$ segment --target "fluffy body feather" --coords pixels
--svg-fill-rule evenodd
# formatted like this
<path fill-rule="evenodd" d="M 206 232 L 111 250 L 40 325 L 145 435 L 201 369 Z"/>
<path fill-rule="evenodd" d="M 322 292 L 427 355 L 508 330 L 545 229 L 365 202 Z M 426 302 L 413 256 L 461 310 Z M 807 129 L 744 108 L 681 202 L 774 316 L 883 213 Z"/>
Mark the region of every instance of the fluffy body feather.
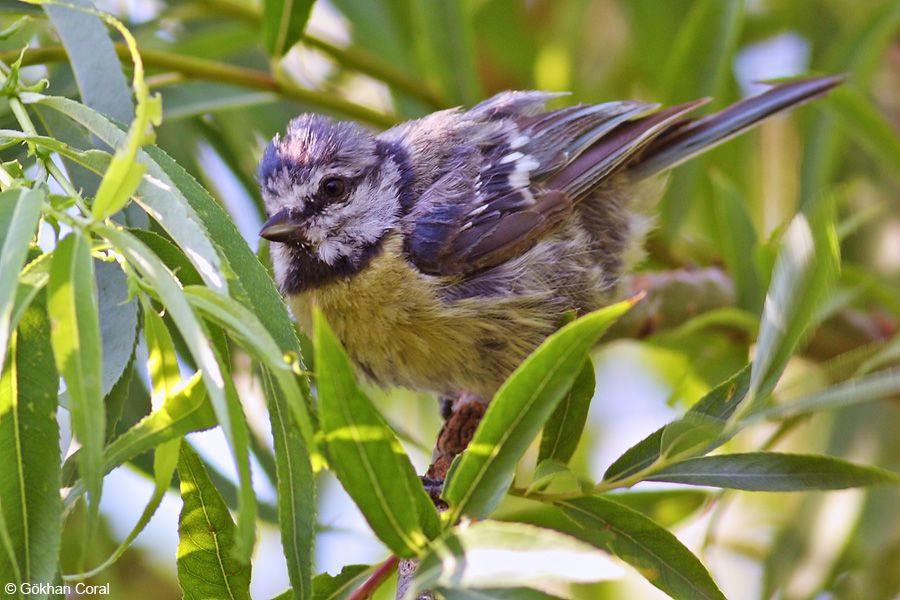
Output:
<path fill-rule="evenodd" d="M 823 78 L 787 83 L 700 121 L 689 121 L 685 116 L 703 101 L 664 109 L 636 102 L 581 105 L 545 113 L 543 105 L 553 94 L 507 91 L 469 110 L 441 111 L 374 136 L 357 126 L 305 114 L 292 122 L 284 139 L 276 137 L 260 163 L 260 181 L 270 217 L 261 234 L 271 240 L 276 279 L 302 326 L 309 331 L 311 306 L 319 305 L 360 370 L 377 383 L 450 393 L 464 390 L 489 398 L 518 364 L 557 328 L 565 312 L 589 312 L 609 302 L 620 276 L 638 262 L 664 170 L 746 129 L 766 116 L 827 92 L 840 80 Z"/>

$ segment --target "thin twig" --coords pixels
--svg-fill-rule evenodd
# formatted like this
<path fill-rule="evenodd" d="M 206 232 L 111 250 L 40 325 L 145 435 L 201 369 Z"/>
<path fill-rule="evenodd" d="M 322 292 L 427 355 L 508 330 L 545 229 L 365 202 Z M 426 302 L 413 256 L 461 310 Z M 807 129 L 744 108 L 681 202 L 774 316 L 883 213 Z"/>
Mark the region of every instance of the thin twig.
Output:
<path fill-rule="evenodd" d="M 346 600 L 368 600 L 373 594 L 393 573 L 396 569 L 399 562 L 399 558 L 395 556 L 391 556 L 380 565 L 365 582 L 350 595 Z"/>
<path fill-rule="evenodd" d="M 215 61 L 157 50 L 141 49 L 141 55 L 146 66 L 173 71 L 187 78 L 235 85 L 241 87 L 274 92 L 285 98 L 316 105 L 378 127 L 389 127 L 399 122 L 399 117 L 375 111 L 362 105 L 348 101 L 336 95 L 307 89 L 289 82 L 277 80 L 269 74 L 258 70 L 239 67 Z M 67 61 L 67 55 L 63 46 L 52 45 L 30 49 L 23 58 L 22 66 Z M 127 48 L 122 44 L 115 44 L 116 51 L 121 59 L 130 61 Z M 17 51 L 0 52 L 0 61 L 15 60 L 18 56 Z"/>

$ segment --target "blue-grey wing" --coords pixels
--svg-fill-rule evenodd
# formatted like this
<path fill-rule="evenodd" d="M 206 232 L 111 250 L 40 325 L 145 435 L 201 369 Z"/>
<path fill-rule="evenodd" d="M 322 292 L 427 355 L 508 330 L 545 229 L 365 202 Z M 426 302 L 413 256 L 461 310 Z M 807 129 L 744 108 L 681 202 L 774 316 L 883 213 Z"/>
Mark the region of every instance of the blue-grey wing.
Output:
<path fill-rule="evenodd" d="M 634 102 L 616 102 L 594 105 L 580 105 L 544 112 L 544 103 L 555 95 L 538 92 L 504 92 L 459 115 L 460 139 L 478 142 L 459 145 L 446 161 L 447 168 L 417 200 L 404 222 L 405 248 L 411 260 L 425 273 L 445 275 L 467 274 L 495 266 L 527 250 L 571 213 L 575 206 L 615 174 L 626 170 L 634 180 L 652 175 L 747 129 L 766 117 L 827 92 L 840 82 L 838 78 L 819 78 L 783 84 L 705 119 L 691 121 L 686 115 L 708 101 L 704 99 L 659 110 L 657 105 Z"/>

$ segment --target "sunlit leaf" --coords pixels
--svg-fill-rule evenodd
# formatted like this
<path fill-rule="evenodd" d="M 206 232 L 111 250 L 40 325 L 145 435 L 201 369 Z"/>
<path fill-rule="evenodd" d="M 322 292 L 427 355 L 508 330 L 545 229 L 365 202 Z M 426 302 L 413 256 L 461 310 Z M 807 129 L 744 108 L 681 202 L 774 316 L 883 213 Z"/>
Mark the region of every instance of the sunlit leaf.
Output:
<path fill-rule="evenodd" d="M 25 262 L 30 241 L 35 233 L 41 213 L 44 194 L 38 190 L 17 189 L 0 192 L 0 365 L 4 360 L 11 334 L 17 323 L 12 319 L 16 302 L 17 279 Z"/>
<path fill-rule="evenodd" d="M 633 302 L 625 301 L 597 311 L 568 324 L 548 339 L 513 373 L 496 394 L 467 450 L 457 459 L 447 477 L 443 497 L 450 502 L 453 515 L 466 514 L 481 518 L 489 514 L 508 488 L 517 462 L 573 384 L 590 349 L 612 323 L 629 309 Z"/>
<path fill-rule="evenodd" d="M 276 461 L 276 480 L 278 512 L 282 543 L 292 586 L 293 597 L 303 600 L 314 596 L 316 589 L 312 578 L 316 517 L 315 480 L 310 460 L 310 451 L 297 424 L 288 408 L 288 395 L 276 386 L 271 372 L 264 372 L 262 376 L 264 391 L 269 411 Z"/>
<path fill-rule="evenodd" d="M 250 599 L 249 589 L 251 573 L 250 564 L 243 564 L 234 557 L 235 549 L 240 543 L 236 529 L 225 503 L 212 483 L 200 459 L 187 443 L 182 443 L 178 467 L 183 505 L 179 520 L 178 580 L 186 600 L 203 600 L 211 598 L 226 600 Z"/>
<path fill-rule="evenodd" d="M 283 56 L 295 44 L 301 39 L 314 2 L 314 0 L 263 0 L 263 36 L 266 47 L 270 55 L 277 59 Z"/>
<path fill-rule="evenodd" d="M 694 405 L 686 416 L 688 430 L 693 422 L 711 423 L 708 418 L 717 419 L 723 427 L 745 397 L 749 388 L 750 374 L 750 367 L 747 366 L 734 376 L 712 390 Z M 684 419 L 680 419 L 657 430 L 629 449 L 608 468 L 604 475 L 604 481 L 621 480 L 634 475 L 651 466 L 661 457 L 663 436 L 667 428 Z M 669 440 L 675 431 L 670 430 Z M 686 426 L 674 425 L 677 428 Z"/>
<path fill-rule="evenodd" d="M 676 599 L 711 599 L 724 600 L 724 596 L 698 558 L 691 553 L 674 535 L 647 517 L 631 509 L 601 497 L 586 497 L 557 503 L 568 516 L 586 528 L 603 531 L 612 535 L 606 546 L 608 550 L 632 566 L 651 583 Z"/>
<path fill-rule="evenodd" d="M 415 592 L 433 588 L 460 589 L 485 588 L 510 588 L 529 587 L 551 594 L 564 590 L 567 583 L 599 581 L 617 572 L 606 554 L 589 544 L 556 531 L 519 523 L 484 521 L 453 530 L 446 536 L 436 541 L 421 561 L 407 598 L 413 598 Z"/>
<path fill-rule="evenodd" d="M 371 573 L 375 569 L 367 565 L 349 565 L 342 568 L 339 574 L 333 576 L 327 573 L 320 574 L 313 579 L 313 600 L 342 600 L 355 590 Z"/>
<path fill-rule="evenodd" d="M 154 220 L 158 222 L 184 251 L 209 287 L 225 291 L 227 285 L 223 275 L 223 264 L 207 231 L 196 212 L 161 167 L 147 155 L 149 147 L 136 153 L 137 160 L 148 168 L 138 190 L 140 204 Z M 81 104 L 65 98 L 41 96 L 33 94 L 22 97 L 25 103 L 37 103 L 62 113 L 81 125 L 112 147 L 118 147 L 125 143 L 126 133 L 102 115 Z"/>
<path fill-rule="evenodd" d="M 184 339 L 189 340 L 188 350 L 199 369 L 211 403 L 232 453 L 240 481 L 241 501 L 238 519 L 239 548 L 245 558 L 249 557 L 255 535 L 255 498 L 250 479 L 250 473 L 247 425 L 239 402 L 231 385 L 226 385 L 224 364 L 218 357 L 203 328 L 193 311 L 177 279 L 153 253 L 132 235 L 116 228 L 98 225 L 97 229 L 128 261 L 151 286 L 175 323 Z"/>
<path fill-rule="evenodd" d="M 89 527 L 93 527 L 99 506 L 103 477 L 102 467 L 106 425 L 102 391 L 102 349 L 93 262 L 89 240 L 79 230 L 75 230 L 61 241 L 55 249 L 48 286 L 48 311 L 51 323 L 51 339 L 57 368 L 66 382 L 73 433 L 82 445 L 79 461 L 80 472 L 85 481 L 90 500 Z"/>
<path fill-rule="evenodd" d="M 827 201 L 819 204 L 815 214 L 808 216 L 800 212 L 794 219 L 784 235 L 763 308 L 763 318 L 760 326 L 747 401 L 737 412 L 736 417 L 753 410 L 758 402 L 771 392 L 781 375 L 788 360 L 803 338 L 830 290 L 839 269 L 839 247 L 833 223 L 832 207 Z"/>
<path fill-rule="evenodd" d="M 321 313 L 317 311 L 315 315 L 314 347 L 320 412 L 323 433 L 331 467 L 378 537 L 397 555 L 409 557 L 419 554 L 429 539 L 437 535 L 439 528 L 438 516 L 431 500 L 426 493 L 397 437 L 356 383 L 354 371 L 349 359 Z"/>
<path fill-rule="evenodd" d="M 0 578 L 4 584 L 51 581 L 56 573 L 62 525 L 60 497 L 59 433 L 56 417 L 58 380 L 50 343 L 50 328 L 42 296 L 25 311 L 17 330 L 9 341 L 5 364 L 0 365 L 0 449 L 4 458 L 0 463 L 0 518 L 5 526 L 3 534 L 5 551 L 0 550 Z M 25 598 L 29 595 L 9 594 L 9 597 Z"/>

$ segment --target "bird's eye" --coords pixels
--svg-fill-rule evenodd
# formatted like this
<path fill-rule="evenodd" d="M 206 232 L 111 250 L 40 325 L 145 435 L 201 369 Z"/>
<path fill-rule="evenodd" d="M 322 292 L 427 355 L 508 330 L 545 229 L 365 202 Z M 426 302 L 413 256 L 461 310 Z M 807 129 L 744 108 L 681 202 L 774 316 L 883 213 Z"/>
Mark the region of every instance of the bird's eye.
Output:
<path fill-rule="evenodd" d="M 345 193 L 346 187 L 345 181 L 343 179 L 336 177 L 331 177 L 323 179 L 320 188 L 322 192 L 326 197 L 334 199 L 342 197 Z"/>

